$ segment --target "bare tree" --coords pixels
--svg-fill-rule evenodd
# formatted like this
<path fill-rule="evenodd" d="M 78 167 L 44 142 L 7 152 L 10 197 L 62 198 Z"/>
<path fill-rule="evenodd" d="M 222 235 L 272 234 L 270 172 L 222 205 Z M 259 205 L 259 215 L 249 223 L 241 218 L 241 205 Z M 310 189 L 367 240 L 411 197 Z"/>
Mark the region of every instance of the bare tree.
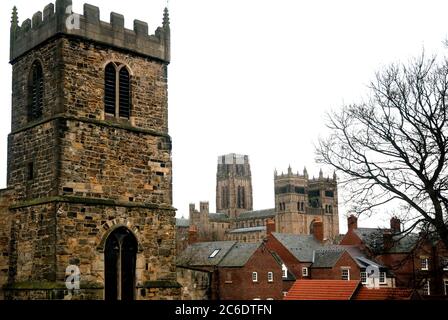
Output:
<path fill-rule="evenodd" d="M 398 201 L 407 209 L 410 225 L 407 231 L 424 226 L 439 236 L 448 248 L 448 112 L 447 108 L 448 92 L 448 60 L 439 61 L 435 58 L 427 58 L 423 55 L 407 64 L 392 65 L 377 73 L 376 78 L 370 85 L 370 95 L 366 102 L 344 106 L 340 112 L 330 113 L 328 126 L 331 132 L 329 136 L 320 140 L 316 150 L 318 161 L 333 166 L 339 173 L 343 173 L 342 183 L 350 190 L 350 201 L 353 210 L 359 214 L 374 212 L 375 208 Z"/>

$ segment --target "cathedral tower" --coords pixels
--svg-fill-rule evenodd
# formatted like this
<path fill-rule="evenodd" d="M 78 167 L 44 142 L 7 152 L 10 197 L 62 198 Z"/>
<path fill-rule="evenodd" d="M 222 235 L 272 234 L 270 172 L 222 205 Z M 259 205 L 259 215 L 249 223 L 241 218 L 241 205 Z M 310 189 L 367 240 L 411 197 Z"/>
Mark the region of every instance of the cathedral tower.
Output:
<path fill-rule="evenodd" d="M 324 239 L 331 239 L 339 235 L 338 204 L 336 175 L 331 178 L 324 178 L 321 170 L 318 178 L 310 179 L 305 168 L 303 174 L 293 173 L 290 166 L 286 174 L 275 172 L 274 176 L 276 213 L 276 231 L 281 233 L 302 234 L 311 234 L 314 222 L 319 221 L 323 222 Z"/>
<path fill-rule="evenodd" d="M 232 218 L 237 217 L 240 213 L 253 210 L 252 184 L 251 179 L 251 173 L 249 161 L 249 157 L 246 155 L 229 154 L 218 157 L 217 177 L 216 196 L 216 208 L 217 212 L 226 213 Z"/>
<path fill-rule="evenodd" d="M 16 8 L 12 18 L 10 59 L 13 68 L 12 129 L 8 139 L 8 194 L 13 200 L 9 207 L 10 216 L 8 254 L 8 275 L 4 293 L 6 298 L 17 298 L 20 286 L 20 298 L 61 299 L 67 296 L 66 273 L 78 268 L 81 278 L 79 294 L 86 299 L 102 299 L 115 300 L 177 298 L 179 293 L 175 270 L 175 211 L 172 205 L 172 178 L 171 139 L 168 133 L 167 70 L 170 60 L 170 32 L 168 10 L 164 13 L 163 24 L 150 36 L 146 22 L 135 20 L 133 30 L 124 29 L 124 16 L 111 12 L 110 23 L 100 21 L 100 13 L 97 7 L 85 3 L 83 16 L 71 12 L 71 0 L 57 0 L 56 5 L 50 4 L 19 25 Z"/>

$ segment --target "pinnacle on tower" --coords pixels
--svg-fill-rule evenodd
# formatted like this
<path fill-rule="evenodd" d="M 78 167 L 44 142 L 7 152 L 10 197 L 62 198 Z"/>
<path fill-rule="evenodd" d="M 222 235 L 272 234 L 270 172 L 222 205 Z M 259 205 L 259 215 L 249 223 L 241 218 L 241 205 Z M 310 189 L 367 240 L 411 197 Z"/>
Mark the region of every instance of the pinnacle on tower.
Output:
<path fill-rule="evenodd" d="M 169 29 L 170 25 L 169 14 L 168 8 L 166 6 L 164 10 L 163 21 L 163 28 L 165 29 Z"/>
<path fill-rule="evenodd" d="M 319 174 L 319 179 L 322 179 L 323 177 L 323 173 L 322 169 L 320 169 Z"/>
<path fill-rule="evenodd" d="M 336 180 L 337 178 L 336 171 L 334 171 L 333 174 L 333 180 Z"/>
<path fill-rule="evenodd" d="M 306 167 L 304 167 L 303 174 L 305 177 L 306 179 L 308 177 L 308 173 Z"/>
<path fill-rule="evenodd" d="M 289 164 L 288 171 L 288 175 L 291 175 L 292 173 L 292 169 L 290 165 Z"/>
<path fill-rule="evenodd" d="M 18 13 L 17 8 L 15 5 L 13 8 L 11 24 L 11 27 L 18 27 Z"/>

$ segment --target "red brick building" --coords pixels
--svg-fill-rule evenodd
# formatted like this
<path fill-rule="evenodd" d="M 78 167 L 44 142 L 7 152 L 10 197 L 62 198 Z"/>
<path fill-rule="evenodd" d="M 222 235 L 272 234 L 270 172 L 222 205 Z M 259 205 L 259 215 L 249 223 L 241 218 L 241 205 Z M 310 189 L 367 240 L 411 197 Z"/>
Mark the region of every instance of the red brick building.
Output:
<path fill-rule="evenodd" d="M 183 286 L 183 299 L 242 300 L 278 300 L 283 298 L 282 289 L 282 270 L 279 261 L 267 248 L 263 243 L 240 243 L 233 241 L 219 241 L 215 242 L 205 242 L 190 244 L 177 259 L 178 280 Z"/>
<path fill-rule="evenodd" d="M 422 296 L 437 298 L 448 298 L 448 251 L 440 240 L 428 236 L 423 234 L 417 234 L 413 233 L 405 234 L 401 233 L 400 220 L 396 218 L 392 218 L 390 222 L 390 228 L 357 228 L 357 217 L 351 216 L 348 219 L 348 232 L 341 241 L 341 245 L 353 245 L 358 246 L 363 253 L 371 259 L 377 261 L 387 267 L 396 276 L 396 286 L 408 288 L 417 289 Z"/>
<path fill-rule="evenodd" d="M 267 222 L 267 230 L 266 247 L 278 256 L 282 264 L 283 288 L 283 292 L 286 293 L 291 287 L 296 279 L 310 279 L 310 267 L 313 261 L 313 251 L 322 247 L 323 234 L 322 229 L 322 223 L 315 222 L 314 229 L 313 228 L 314 234 L 310 235 L 301 235 L 278 233 L 275 232 L 275 225 L 272 220 Z"/>
<path fill-rule="evenodd" d="M 267 239 L 266 246 L 280 258 L 282 264 L 284 281 L 283 286 L 284 292 L 288 292 L 295 280 L 309 279 L 330 280 L 359 280 L 364 285 L 374 287 L 393 287 L 395 284 L 393 275 L 382 265 L 368 259 L 364 253 L 355 246 L 329 245 L 324 243 L 322 225 L 319 221 L 315 222 L 312 235 L 299 235 L 287 234 L 272 232 L 276 229 L 274 224 L 271 220 L 267 225 Z M 373 266 L 377 267 L 378 273 L 378 278 L 368 277 L 366 273 L 369 266 Z"/>

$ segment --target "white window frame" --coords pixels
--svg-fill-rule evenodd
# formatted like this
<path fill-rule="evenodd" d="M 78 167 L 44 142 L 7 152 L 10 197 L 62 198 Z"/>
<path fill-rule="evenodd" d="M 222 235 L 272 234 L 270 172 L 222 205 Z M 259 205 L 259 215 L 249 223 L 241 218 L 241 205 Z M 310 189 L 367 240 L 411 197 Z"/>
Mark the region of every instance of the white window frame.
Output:
<path fill-rule="evenodd" d="M 444 289 L 445 295 L 448 295 L 448 279 L 444 279 Z"/>
<path fill-rule="evenodd" d="M 348 268 L 342 268 L 341 271 L 341 279 L 344 280 L 349 281 L 350 279 L 350 269 Z M 344 279 L 344 271 L 348 272 L 347 273 L 347 279 Z"/>
<path fill-rule="evenodd" d="M 387 283 L 386 272 L 380 272 L 379 275 L 379 284 L 385 284 Z"/>
<path fill-rule="evenodd" d="M 365 272 L 360 272 L 360 279 L 362 284 L 366 284 L 368 283 L 367 272 L 363 271 Z"/>
<path fill-rule="evenodd" d="M 443 271 L 448 271 L 448 257 L 443 257 L 442 259 Z"/>
<path fill-rule="evenodd" d="M 268 272 L 267 274 L 268 282 L 273 282 L 274 280 L 273 272 Z"/>
<path fill-rule="evenodd" d="M 282 264 L 282 278 L 287 278 L 288 276 L 288 270 L 285 264 Z"/>
<path fill-rule="evenodd" d="M 272 298 L 268 298 L 265 300 L 275 300 Z"/>
<path fill-rule="evenodd" d="M 421 258 L 421 270 L 426 271 L 430 270 L 429 269 L 429 259 L 427 258 Z M 425 262 L 424 264 L 422 263 Z"/>
<path fill-rule="evenodd" d="M 430 281 L 428 280 L 427 279 L 423 287 L 423 293 L 424 295 L 428 295 L 429 297 L 430 293 Z"/>
<path fill-rule="evenodd" d="M 252 272 L 252 282 L 258 282 L 258 273 L 256 272 Z"/>
<path fill-rule="evenodd" d="M 209 258 L 215 258 L 217 255 L 221 250 L 222 249 L 216 249 L 210 254 Z"/>
<path fill-rule="evenodd" d="M 309 273 L 308 275 L 308 267 L 302 267 L 302 277 L 308 277 Z"/>

